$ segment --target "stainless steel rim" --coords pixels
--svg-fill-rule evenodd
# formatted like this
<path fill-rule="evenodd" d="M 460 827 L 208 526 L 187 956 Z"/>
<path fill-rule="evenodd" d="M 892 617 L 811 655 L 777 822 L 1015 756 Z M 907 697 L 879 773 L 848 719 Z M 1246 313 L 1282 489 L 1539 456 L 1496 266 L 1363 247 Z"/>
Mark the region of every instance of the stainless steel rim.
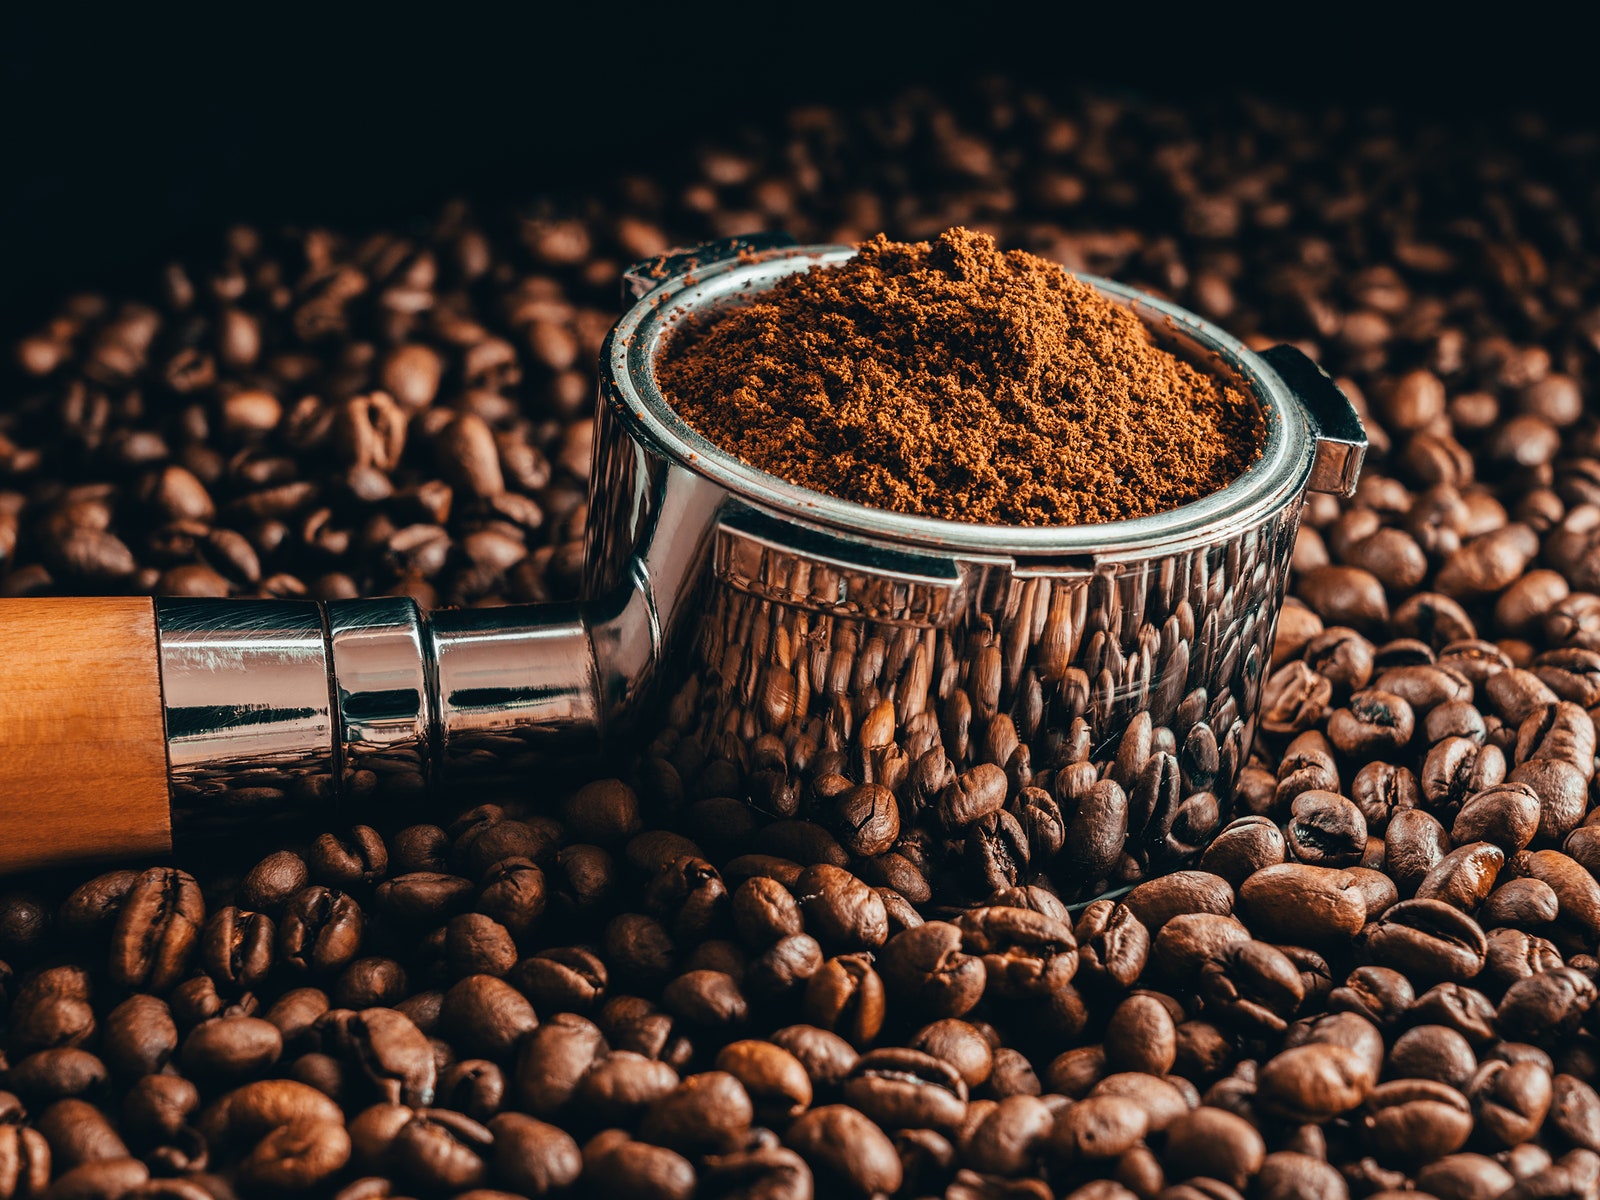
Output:
<path fill-rule="evenodd" d="M 611 333 L 602 360 L 608 371 L 606 398 L 632 436 L 688 470 L 709 479 L 750 504 L 792 520 L 893 543 L 980 555 L 1062 556 L 1167 554 L 1184 546 L 1211 542 L 1300 497 L 1314 458 L 1315 438 L 1299 402 L 1273 370 L 1236 338 L 1187 310 L 1122 284 L 1084 274 L 1078 277 L 1138 315 L 1160 342 L 1201 368 L 1225 377 L 1256 399 L 1266 424 L 1267 440 L 1260 458 L 1224 489 L 1175 510 L 1130 520 L 1089 525 L 1034 527 L 976 524 L 903 514 L 857 504 L 802 488 L 752 467 L 707 440 L 676 415 L 655 384 L 654 362 L 664 343 L 686 322 L 770 286 L 780 278 L 815 265 L 836 265 L 856 254 L 849 246 L 812 246 L 762 256 L 753 261 L 727 260 L 668 280 L 625 314 Z"/>

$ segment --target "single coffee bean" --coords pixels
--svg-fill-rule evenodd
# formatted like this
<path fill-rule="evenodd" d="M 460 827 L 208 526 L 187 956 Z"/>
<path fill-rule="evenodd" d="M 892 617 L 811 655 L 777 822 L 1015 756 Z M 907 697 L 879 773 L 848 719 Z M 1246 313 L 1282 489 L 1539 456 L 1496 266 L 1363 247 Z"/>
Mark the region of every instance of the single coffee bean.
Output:
<path fill-rule="evenodd" d="M 1415 895 L 1418 900 L 1440 900 L 1469 913 L 1477 910 L 1493 888 L 1505 860 L 1505 852 L 1498 846 L 1484 840 L 1457 847 L 1434 865 L 1419 883 Z"/>
<path fill-rule="evenodd" d="M 862 1055 L 840 1088 L 843 1099 L 885 1129 L 908 1128 L 955 1129 L 966 1117 L 967 1086 L 954 1067 L 930 1055 L 910 1049 L 877 1049 Z"/>
<path fill-rule="evenodd" d="M 1295 964 L 1280 951 L 1265 943 L 1254 941 L 1229 943 L 1201 967 L 1199 989 L 1207 1004 L 1207 1011 L 1215 1014 L 1218 1020 L 1251 1032 L 1282 1033 L 1305 997 L 1305 989 Z"/>
<path fill-rule="evenodd" d="M 980 1086 L 990 1078 L 994 1068 L 996 1049 L 978 1027 L 958 1019 L 944 1018 L 925 1026 L 909 1039 L 908 1046 L 943 1060 L 955 1068 L 970 1089 Z"/>
<path fill-rule="evenodd" d="M 1426 1079 L 1400 1079 L 1381 1084 L 1369 1096 L 1367 1104 L 1372 1116 L 1372 1142 L 1384 1160 L 1431 1161 L 1457 1151 L 1465 1144 L 1473 1129 L 1473 1114 L 1466 1097 L 1456 1089 L 1438 1081 Z"/>
<path fill-rule="evenodd" d="M 1136 993 L 1121 1002 L 1112 1013 L 1103 1036 L 1107 1066 L 1110 1070 L 1141 1071 L 1156 1075 L 1165 1075 L 1171 1068 L 1176 1056 L 1176 1033 L 1174 1020 L 1166 1006 L 1151 996 Z"/>
<path fill-rule="evenodd" d="M 1553 1101 L 1552 1077 L 1541 1065 L 1533 1063 L 1508 1064 L 1500 1061 L 1489 1061 L 1481 1066 L 1468 1088 L 1476 1118 L 1478 1134 L 1491 1145 L 1509 1146 L 1533 1140 Z"/>
<path fill-rule="evenodd" d="M 740 1081 L 751 1101 L 755 1117 L 764 1120 L 791 1120 L 809 1107 L 813 1094 L 813 1085 L 802 1063 L 785 1049 L 767 1041 L 747 1040 L 728 1044 L 720 1051 L 716 1060 L 717 1069 L 728 1073 Z"/>
<path fill-rule="evenodd" d="M 310 886 L 294 894 L 285 905 L 278 929 L 278 951 L 284 961 L 299 970 L 327 972 L 341 969 L 358 956 L 365 930 L 364 914 L 354 900 L 346 894 L 318 886 Z"/>
<path fill-rule="evenodd" d="M 722 1071 L 711 1071 L 686 1077 L 670 1092 L 651 1103 L 640 1125 L 640 1139 L 672 1148 L 684 1153 L 727 1152 L 738 1147 L 748 1135 L 753 1115 L 752 1102 L 742 1083 L 732 1074 Z"/>
<path fill-rule="evenodd" d="M 112 934 L 110 976 L 120 986 L 162 992 L 172 987 L 182 976 L 197 945 L 204 916 L 204 905 L 197 880 L 185 872 L 168 868 L 154 868 L 141 874 L 125 895 Z"/>
<path fill-rule="evenodd" d="M 1265 1158 L 1265 1144 L 1259 1132 L 1248 1122 L 1236 1115 L 1216 1108 L 1201 1106 L 1178 1117 L 1167 1129 L 1166 1167 L 1175 1175 L 1212 1178 L 1241 1187 L 1260 1170 Z"/>
<path fill-rule="evenodd" d="M 696 1175 L 690 1162 L 672 1150 L 631 1139 L 623 1130 L 608 1130 L 597 1135 L 583 1146 L 583 1179 L 607 1195 L 657 1197 L 661 1200 L 688 1200 L 694 1193 Z"/>
<path fill-rule="evenodd" d="M 470 975 L 456 983 L 445 993 L 440 1013 L 440 1025 L 469 1053 L 500 1062 L 508 1061 L 519 1039 L 538 1024 L 534 1011 L 525 997 L 504 981 L 490 975 Z"/>
<path fill-rule="evenodd" d="M 1594 982 L 1584 973 L 1564 967 L 1556 967 L 1530 975 L 1512 984 L 1507 990 L 1496 1012 L 1496 1027 L 1506 1036 L 1548 1045 L 1575 1032 L 1587 1013 L 1595 1004 L 1597 992 Z"/>
<path fill-rule="evenodd" d="M 1412 738 L 1415 719 L 1411 705 L 1399 696 L 1377 689 L 1366 689 L 1352 694 L 1346 707 L 1336 710 L 1328 720 L 1328 737 L 1341 753 L 1356 759 L 1380 757 L 1400 751 Z"/>
<path fill-rule="evenodd" d="M 947 922 L 933 921 L 902 932 L 889 939 L 880 954 L 879 966 L 890 994 L 935 1017 L 959 1017 L 974 1007 L 983 996 L 987 978 L 984 958 L 962 953 L 963 930 Z"/>
<path fill-rule="evenodd" d="M 605 1052 L 605 1044 L 599 1028 L 585 1018 L 563 1012 L 531 1031 L 520 1043 L 514 1076 L 518 1098 L 522 1105 L 537 1116 L 550 1118 L 565 1106 L 597 1057 Z"/>
<path fill-rule="evenodd" d="M 795 887 L 806 920 L 807 930 L 825 945 L 871 949 L 882 945 L 888 934 L 887 914 L 881 900 L 873 890 L 849 872 L 826 864 L 817 864 L 804 871 Z"/>
<path fill-rule="evenodd" d="M 1297 861 L 1325 867 L 1349 866 L 1359 862 L 1366 846 L 1367 826 L 1361 810 L 1349 800 L 1332 792 L 1314 790 L 1300 793 L 1291 805 L 1291 818 L 1284 831 L 1289 854 Z"/>
<path fill-rule="evenodd" d="M 1148 1117 L 1144 1108 L 1132 1099 L 1116 1095 L 1103 1095 L 1080 1100 L 1057 1115 L 1048 1143 L 1051 1152 L 1066 1163 L 1117 1158 L 1142 1140 L 1148 1129 Z"/>
<path fill-rule="evenodd" d="M 1413 899 L 1393 906 L 1380 917 L 1366 938 L 1367 950 L 1376 963 L 1398 969 L 1413 979 L 1428 982 L 1443 980 L 1463 981 L 1481 972 L 1488 946 L 1482 930 L 1471 917 L 1439 900 Z"/>
<path fill-rule="evenodd" d="M 576 1141 L 565 1130 L 520 1113 L 502 1113 L 488 1122 L 487 1127 L 493 1136 L 493 1166 L 496 1177 L 528 1197 L 540 1197 L 566 1189 L 578 1180 L 583 1168 L 582 1156 Z"/>
<path fill-rule="evenodd" d="M 827 1030 L 836 1032 L 858 1048 L 873 1041 L 884 1024 L 886 1003 L 884 983 L 871 965 L 870 955 L 853 953 L 828 959 L 806 982 L 802 1008 L 808 1020 Z"/>
<path fill-rule="evenodd" d="M 1356 878 L 1345 871 L 1308 864 L 1288 863 L 1264 868 L 1245 879 L 1240 890 L 1240 911 L 1256 930 L 1275 940 L 1314 944 L 1355 935 L 1366 920 L 1365 903 Z"/>
<path fill-rule="evenodd" d="M 1042 913 L 1005 906 L 988 906 L 963 912 L 957 923 L 962 935 L 962 948 L 969 954 L 980 956 L 985 967 L 988 990 L 999 997 L 1049 994 L 1070 981 L 1077 968 L 1078 956 L 1072 929 L 1065 923 Z"/>
<path fill-rule="evenodd" d="M 785 1144 L 806 1160 L 821 1182 L 841 1190 L 844 1194 L 866 1197 L 897 1192 L 903 1179 L 903 1167 L 893 1144 L 879 1126 L 855 1109 L 844 1105 L 829 1105 L 810 1110 L 794 1122 L 784 1137 Z"/>
<path fill-rule="evenodd" d="M 224 1016 L 201 1022 L 192 1029 L 184 1039 L 178 1058 L 185 1071 L 198 1079 L 236 1081 L 264 1073 L 279 1060 L 283 1048 L 282 1035 L 277 1026 L 265 1020 L 246 1016 Z"/>

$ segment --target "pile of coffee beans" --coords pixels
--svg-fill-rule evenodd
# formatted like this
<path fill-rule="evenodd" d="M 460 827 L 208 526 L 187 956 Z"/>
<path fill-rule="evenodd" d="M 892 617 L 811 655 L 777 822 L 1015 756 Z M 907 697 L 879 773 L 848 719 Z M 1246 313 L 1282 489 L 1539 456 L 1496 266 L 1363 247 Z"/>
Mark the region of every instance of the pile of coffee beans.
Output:
<path fill-rule="evenodd" d="M 795 820 L 778 835 L 729 817 L 782 756 L 731 736 L 707 745 L 667 725 L 614 777 L 283 845 L 243 869 L 203 859 L 11 883 L 0 897 L 0 1197 L 609 1197 L 1271 1200 L 1600 1196 L 1600 818 L 1592 819 L 1600 690 L 1600 427 L 1586 402 L 1600 355 L 1600 262 L 1592 167 L 1600 141 L 1526 120 L 1472 136 L 1399 118 L 1243 104 L 1203 117 L 1093 95 L 1065 105 L 997 86 L 952 103 L 919 93 L 854 114 L 815 109 L 699 152 L 682 178 L 624 179 L 597 200 L 501 218 L 454 205 L 429 226 L 364 236 L 234 229 L 215 260 L 170 267 L 147 298 L 72 297 L 15 345 L 18 374 L 0 408 L 0 595 L 124 592 L 335 597 L 388 591 L 467 605 L 571 595 L 581 559 L 594 361 L 626 261 L 696 237 L 784 226 L 806 240 L 925 236 L 953 224 L 1169 295 L 1260 344 L 1292 338 L 1331 369 L 1368 416 L 1375 451 L 1355 500 L 1308 502 L 1238 814 L 1193 865 L 1074 911 L 1031 876 L 962 906 L 916 880 L 861 879 L 834 831 Z M 867 824 L 881 796 L 853 798 Z"/>

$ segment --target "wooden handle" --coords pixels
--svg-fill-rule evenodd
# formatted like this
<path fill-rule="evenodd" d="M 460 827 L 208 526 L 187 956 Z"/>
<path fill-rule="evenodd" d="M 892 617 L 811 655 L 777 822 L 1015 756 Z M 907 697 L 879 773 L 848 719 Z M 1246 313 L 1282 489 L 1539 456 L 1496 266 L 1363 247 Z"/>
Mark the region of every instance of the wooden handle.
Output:
<path fill-rule="evenodd" d="M 0 768 L 0 874 L 99 859 L 168 853 L 172 846 L 164 725 L 154 606 L 149 598 L 0 599 L 0 744 L 5 750 Z"/>

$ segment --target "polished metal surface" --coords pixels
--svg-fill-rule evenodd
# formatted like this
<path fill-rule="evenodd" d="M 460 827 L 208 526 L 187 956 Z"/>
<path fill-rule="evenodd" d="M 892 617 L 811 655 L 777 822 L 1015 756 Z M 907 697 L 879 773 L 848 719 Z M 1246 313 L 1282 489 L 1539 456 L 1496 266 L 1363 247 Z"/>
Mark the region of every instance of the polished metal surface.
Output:
<path fill-rule="evenodd" d="M 437 717 L 437 691 L 424 619 L 416 604 L 406 597 L 332 601 L 326 605 L 331 667 L 338 724 L 342 790 L 351 798 L 403 803 L 420 800 L 427 791 Z"/>
<path fill-rule="evenodd" d="M 429 621 L 427 633 L 437 686 L 439 734 L 438 771 L 451 787 L 488 784 L 525 790 L 536 784 L 538 767 L 551 756 L 592 754 L 597 750 L 602 723 L 596 666 L 587 624 L 577 606 L 549 605 L 437 612 Z"/>
<path fill-rule="evenodd" d="M 226 828 L 264 818 L 302 814 L 335 798 L 337 764 L 326 635 L 321 607 L 313 602 L 160 598 L 155 603 L 175 831 Z"/>
<path fill-rule="evenodd" d="M 659 801 L 671 805 L 733 795 L 771 818 L 808 817 L 827 824 L 827 805 L 809 785 L 823 774 L 889 785 L 900 802 L 905 860 L 954 863 L 945 894 L 987 894 L 995 880 L 972 847 L 995 829 L 940 830 L 918 785 L 918 766 L 943 756 L 957 774 L 987 760 L 1007 770 L 1010 813 L 1024 787 L 1043 787 L 1072 821 L 1085 780 L 1113 780 L 1125 794 L 1127 827 L 1114 861 L 1088 870 L 1069 854 L 1017 865 L 1014 882 L 1047 881 L 1063 895 L 1080 901 L 1190 859 L 1231 815 L 1232 788 L 1249 747 L 1305 491 L 1353 488 L 1366 438 L 1346 399 L 1299 353 L 1283 347 L 1269 360 L 1193 314 L 1106 280 L 1087 280 L 1143 320 L 1157 343 L 1255 397 L 1267 429 L 1261 458 L 1224 490 L 1169 513 L 1093 526 L 1024 529 L 933 520 L 858 506 L 777 481 L 721 451 L 679 420 L 655 387 L 652 364 L 677 329 L 809 266 L 844 261 L 848 248 L 785 249 L 709 265 L 660 283 L 619 322 L 602 357 L 602 404 L 591 483 L 587 588 L 598 596 L 669 569 L 691 583 L 653 601 L 672 688 L 644 775 Z M 666 516 L 694 508 L 694 521 Z"/>

